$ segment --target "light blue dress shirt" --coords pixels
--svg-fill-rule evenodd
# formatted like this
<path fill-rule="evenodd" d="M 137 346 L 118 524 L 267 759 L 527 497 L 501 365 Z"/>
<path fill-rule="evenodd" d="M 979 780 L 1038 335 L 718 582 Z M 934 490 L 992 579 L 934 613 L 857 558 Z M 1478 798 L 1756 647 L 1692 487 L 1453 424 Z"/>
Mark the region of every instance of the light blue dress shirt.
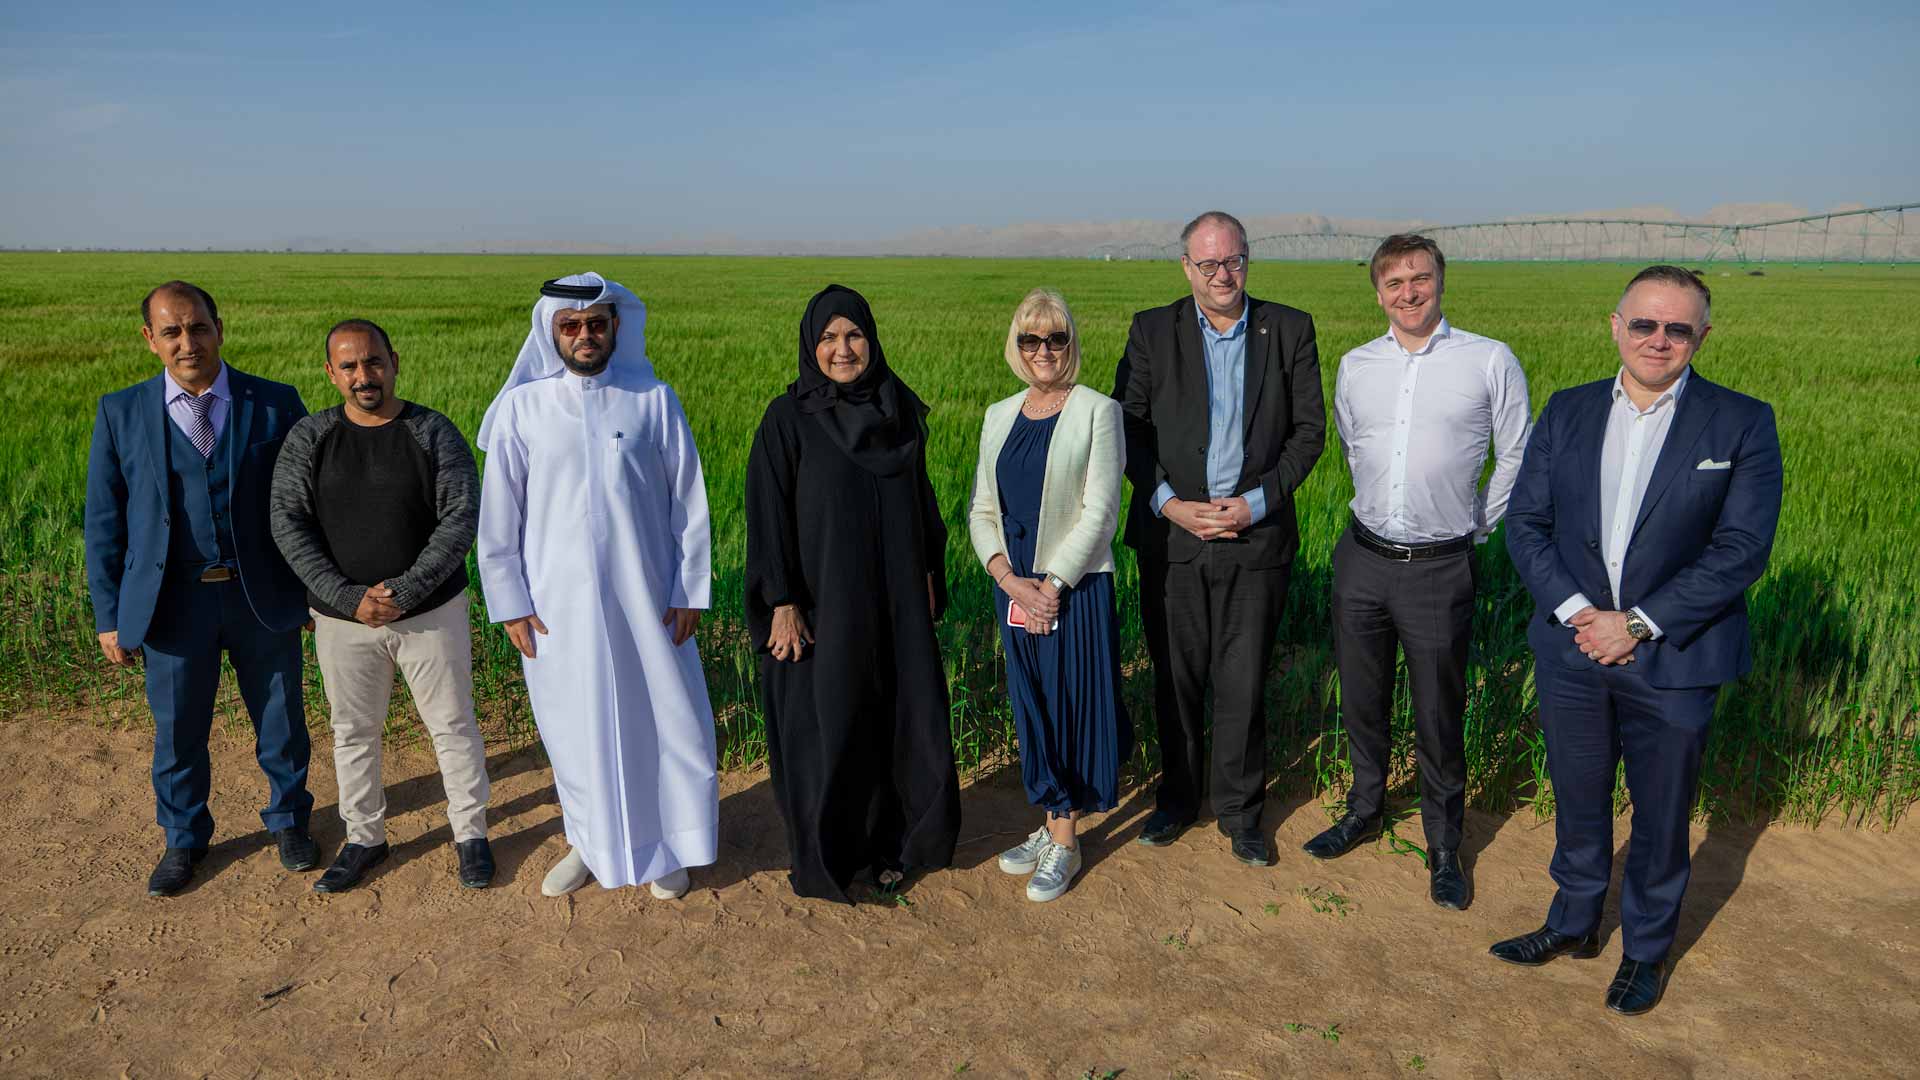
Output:
<path fill-rule="evenodd" d="M 1199 306 L 1195 306 L 1204 345 L 1209 401 L 1209 435 L 1207 453 L 1208 496 L 1218 498 L 1233 496 L 1244 466 L 1244 390 L 1249 304 L 1243 303 L 1242 316 L 1225 332 L 1216 331 Z M 1248 502 L 1252 523 L 1259 523 L 1266 515 L 1264 492 L 1258 485 L 1240 495 Z M 1171 486 L 1163 481 L 1150 499 L 1154 514 L 1161 517 L 1164 504 L 1176 495 Z"/>

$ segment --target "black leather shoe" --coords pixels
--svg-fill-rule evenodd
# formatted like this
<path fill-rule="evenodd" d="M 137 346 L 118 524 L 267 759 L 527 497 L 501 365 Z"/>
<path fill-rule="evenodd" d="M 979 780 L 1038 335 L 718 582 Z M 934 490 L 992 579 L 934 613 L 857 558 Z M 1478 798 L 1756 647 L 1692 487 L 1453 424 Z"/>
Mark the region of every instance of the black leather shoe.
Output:
<path fill-rule="evenodd" d="M 204 847 L 188 848 L 167 848 L 149 879 L 148 886 L 148 895 L 152 897 L 165 897 L 174 895 L 191 882 L 195 866 L 204 859 L 208 849 Z"/>
<path fill-rule="evenodd" d="M 1164 846 L 1171 843 L 1192 824 L 1192 819 L 1182 819 L 1165 810 L 1156 809 L 1149 817 L 1136 843 L 1147 846 Z"/>
<path fill-rule="evenodd" d="M 1496 943 L 1489 950 L 1492 955 L 1507 962 L 1524 966 L 1539 966 L 1558 956 L 1564 955 L 1576 959 L 1588 959 L 1596 957 L 1600 950 L 1597 931 L 1582 937 L 1568 936 L 1543 925 L 1540 930 Z"/>
<path fill-rule="evenodd" d="M 1249 865 L 1263 867 L 1270 865 L 1268 842 L 1255 829 L 1234 830 L 1228 834 L 1231 842 L 1231 852 L 1234 858 Z"/>
<path fill-rule="evenodd" d="M 1638 1015 L 1650 1011 L 1659 1001 L 1662 995 L 1667 972 L 1665 962 L 1649 963 L 1624 958 L 1606 994 L 1605 1003 L 1608 1009 L 1626 1015 Z"/>
<path fill-rule="evenodd" d="M 1379 837 L 1383 819 L 1379 816 L 1365 818 L 1349 812 L 1333 825 L 1310 840 L 1303 847 L 1304 852 L 1316 858 L 1329 859 L 1343 855 L 1361 843 Z"/>
<path fill-rule="evenodd" d="M 1457 852 L 1453 850 L 1434 848 L 1428 852 L 1430 879 L 1430 897 L 1437 906 L 1462 912 L 1469 906 L 1470 900 L 1469 886 L 1460 864 Z"/>
<path fill-rule="evenodd" d="M 311 870 L 318 866 L 319 858 L 317 846 L 305 827 L 298 826 L 285 829 L 275 830 L 272 834 L 277 843 L 280 862 L 285 869 L 298 872 Z"/>
<path fill-rule="evenodd" d="M 485 837 L 470 840 L 458 842 L 456 846 L 459 866 L 459 882 L 464 887 L 474 889 L 486 888 L 491 884 L 496 869 L 489 843 Z"/>
<path fill-rule="evenodd" d="M 369 870 L 386 859 L 390 849 L 385 842 L 370 847 L 350 843 L 345 844 L 332 864 L 313 885 L 313 890 L 322 893 L 336 893 L 343 892 L 359 884 Z"/>

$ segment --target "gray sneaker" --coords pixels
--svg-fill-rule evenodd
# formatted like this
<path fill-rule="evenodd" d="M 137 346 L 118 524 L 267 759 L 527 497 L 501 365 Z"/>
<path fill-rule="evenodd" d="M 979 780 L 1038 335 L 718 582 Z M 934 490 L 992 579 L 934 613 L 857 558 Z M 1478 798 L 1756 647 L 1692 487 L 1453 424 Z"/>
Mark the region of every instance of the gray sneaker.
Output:
<path fill-rule="evenodd" d="M 1082 856 L 1078 847 L 1069 848 L 1049 842 L 1027 887 L 1029 901 L 1040 902 L 1050 901 L 1063 894 L 1082 867 Z"/>
<path fill-rule="evenodd" d="M 1002 871 L 1009 874 L 1030 874 L 1036 869 L 1042 854 L 1051 843 L 1049 830 L 1044 824 L 1022 843 L 1003 852 L 999 857 L 999 866 Z"/>

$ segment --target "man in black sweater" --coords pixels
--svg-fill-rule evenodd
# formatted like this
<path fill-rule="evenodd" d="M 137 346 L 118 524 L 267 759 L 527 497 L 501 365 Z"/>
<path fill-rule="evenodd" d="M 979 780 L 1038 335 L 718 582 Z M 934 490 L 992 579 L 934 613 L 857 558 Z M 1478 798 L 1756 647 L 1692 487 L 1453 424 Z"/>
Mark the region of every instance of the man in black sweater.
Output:
<path fill-rule="evenodd" d="M 336 324 L 326 338 L 326 371 L 345 403 L 303 419 L 287 436 L 274 477 L 271 514 L 274 540 L 305 586 L 315 620 L 316 649 L 332 714 L 335 761 L 347 841 L 314 890 L 333 893 L 351 888 L 388 855 L 381 764 L 382 740 L 396 665 L 405 676 L 439 760 L 462 885 L 478 889 L 491 883 L 494 867 L 484 822 L 489 791 L 484 744 L 474 716 L 465 558 L 477 528 L 480 489 L 476 465 L 465 438 L 446 416 L 395 396 L 398 360 L 384 329 L 356 318 Z"/>

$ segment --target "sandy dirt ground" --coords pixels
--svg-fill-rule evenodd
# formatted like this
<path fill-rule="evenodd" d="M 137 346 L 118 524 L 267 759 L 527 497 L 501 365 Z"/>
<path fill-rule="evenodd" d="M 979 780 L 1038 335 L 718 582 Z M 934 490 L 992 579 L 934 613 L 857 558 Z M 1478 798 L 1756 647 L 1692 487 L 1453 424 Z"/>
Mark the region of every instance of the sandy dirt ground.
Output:
<path fill-rule="evenodd" d="M 1214 1077 L 1336 1076 L 1529 1077 L 1895 1077 L 1920 1069 L 1920 830 L 1697 828 L 1695 873 L 1666 1001 L 1647 1017 L 1617 1018 L 1601 1002 L 1621 948 L 1611 912 L 1603 957 L 1520 970 L 1488 957 L 1489 942 L 1539 925 L 1550 897 L 1551 827 L 1522 816 L 1472 815 L 1467 852 L 1478 896 L 1466 914 L 1431 907 L 1420 862 L 1379 845 L 1321 865 L 1297 850 L 1327 819 L 1319 804 L 1290 797 L 1268 803 L 1279 861 L 1265 871 L 1239 866 L 1209 823 L 1158 851 L 1131 843 L 1151 805 L 1144 788 L 1091 826 L 1086 873 L 1064 899 L 1038 906 L 993 858 L 1033 824 L 1014 775 L 970 784 L 957 867 L 916 880 L 902 896 L 848 907 L 794 898 L 786 885 L 783 835 L 763 772 L 724 777 L 721 857 L 677 903 L 593 886 L 557 901 L 539 895 L 541 875 L 565 851 L 550 775 L 535 752 L 495 753 L 493 834 L 500 876 L 490 891 L 460 890 L 431 755 L 411 746 L 388 754 L 391 860 L 358 890 L 328 898 L 309 891 L 315 875 L 284 873 L 255 813 L 265 790 L 245 738 L 223 732 L 215 749 L 216 846 L 187 894 L 150 900 L 143 885 L 161 846 L 147 780 L 149 735 L 38 720 L 0 724 L 0 1076 L 578 1076 Z M 315 833 L 329 859 L 342 839 L 325 739 L 314 755 Z"/>

